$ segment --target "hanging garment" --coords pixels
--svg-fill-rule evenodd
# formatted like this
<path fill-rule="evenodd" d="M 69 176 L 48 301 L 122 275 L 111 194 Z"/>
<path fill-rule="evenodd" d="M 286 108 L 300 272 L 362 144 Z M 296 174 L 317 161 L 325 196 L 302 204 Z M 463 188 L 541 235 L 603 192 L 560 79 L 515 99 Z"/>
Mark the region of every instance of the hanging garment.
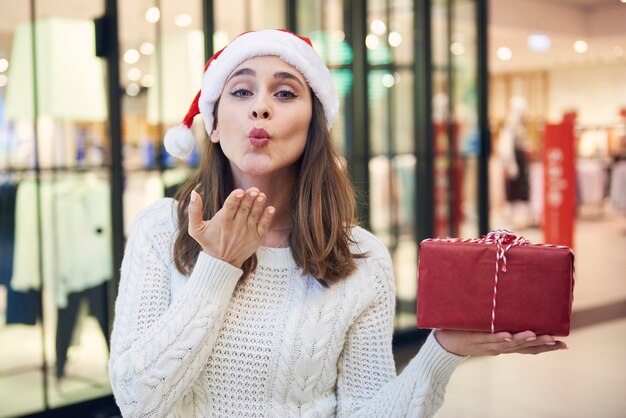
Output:
<path fill-rule="evenodd" d="M 23 292 L 15 291 L 10 285 L 10 280 L 12 276 L 15 233 L 15 212 L 17 188 L 16 184 L 8 183 L 0 185 L 0 285 L 6 286 L 6 324 L 15 324 L 34 325 L 41 317 L 41 291 L 31 290 Z"/>
<path fill-rule="evenodd" d="M 603 203 L 605 196 L 606 183 L 608 179 L 607 174 L 601 162 L 597 160 L 579 160 L 576 165 L 579 199 L 581 204 L 588 204 L 599 205 Z"/>
<path fill-rule="evenodd" d="M 529 201 L 529 183 L 528 162 L 526 154 L 522 149 L 516 147 L 514 151 L 515 162 L 517 167 L 517 176 L 506 177 L 505 182 L 506 199 L 510 202 L 521 201 Z"/>
<path fill-rule="evenodd" d="M 112 278 L 112 268 L 109 184 L 92 173 L 68 175 L 62 179 L 41 181 L 39 194 L 34 181 L 23 181 L 18 191 L 16 206 L 16 230 L 15 249 L 13 260 L 14 267 L 11 285 L 15 290 L 24 291 L 41 288 L 41 282 L 51 292 L 56 305 L 61 308 L 67 306 L 67 297 L 68 293 L 81 291 L 95 286 Z M 37 211 L 38 196 L 41 196 L 41 210 Z M 43 277 L 40 277 L 39 261 L 42 265 Z M 41 240 L 42 255 L 39 254 L 39 240 Z M 39 232 L 39 223 L 41 223 L 41 236 Z"/>
<path fill-rule="evenodd" d="M 16 201 L 17 185 L 10 183 L 0 184 L 0 285 L 8 285 L 12 274 L 13 254 L 14 250 L 15 228 L 15 207 Z"/>
<path fill-rule="evenodd" d="M 67 362 L 67 353 L 75 331 L 81 302 L 86 301 L 89 306 L 89 314 L 97 319 L 99 325 L 105 337 L 108 346 L 110 346 L 108 331 L 108 310 L 107 303 L 108 295 L 106 282 L 93 287 L 79 292 L 69 293 L 67 306 L 63 308 L 58 308 L 57 312 L 56 349 L 56 366 L 55 373 L 57 378 L 63 377 L 65 366 Z"/>
<path fill-rule="evenodd" d="M 611 176 L 610 197 L 610 201 L 613 209 L 617 212 L 626 213 L 626 161 L 620 161 L 614 165 Z"/>

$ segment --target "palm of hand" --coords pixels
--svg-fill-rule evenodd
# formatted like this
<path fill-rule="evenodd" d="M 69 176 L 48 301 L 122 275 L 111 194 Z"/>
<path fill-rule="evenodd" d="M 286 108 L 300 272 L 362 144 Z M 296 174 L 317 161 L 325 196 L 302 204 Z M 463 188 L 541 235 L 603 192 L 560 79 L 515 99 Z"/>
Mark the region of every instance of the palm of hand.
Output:
<path fill-rule="evenodd" d="M 446 350 L 454 354 L 465 356 L 470 356 L 497 355 L 507 353 L 536 354 L 568 348 L 564 342 L 555 340 L 551 335 L 544 335 L 538 336 L 531 331 L 524 331 L 519 333 L 513 334 L 506 332 L 500 332 L 494 334 L 470 331 L 452 330 L 435 330 L 435 336 L 440 345 Z"/>

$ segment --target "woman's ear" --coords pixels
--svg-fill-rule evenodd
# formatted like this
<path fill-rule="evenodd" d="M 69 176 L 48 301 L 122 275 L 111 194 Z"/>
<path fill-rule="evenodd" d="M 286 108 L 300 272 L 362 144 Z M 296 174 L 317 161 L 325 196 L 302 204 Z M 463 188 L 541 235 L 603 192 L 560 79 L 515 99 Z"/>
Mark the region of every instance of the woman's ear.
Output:
<path fill-rule="evenodd" d="M 216 144 L 220 142 L 220 139 L 219 132 L 218 128 L 215 128 L 212 132 L 210 136 L 210 138 L 211 142 L 216 143 Z"/>

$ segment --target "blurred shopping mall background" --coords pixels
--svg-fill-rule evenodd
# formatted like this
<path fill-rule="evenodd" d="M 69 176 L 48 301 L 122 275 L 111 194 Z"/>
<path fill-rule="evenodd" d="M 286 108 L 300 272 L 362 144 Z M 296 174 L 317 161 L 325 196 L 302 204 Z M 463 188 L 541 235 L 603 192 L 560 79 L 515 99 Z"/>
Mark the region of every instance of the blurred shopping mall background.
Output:
<path fill-rule="evenodd" d="M 572 334 L 565 338 L 570 350 L 538 356 L 509 356 L 469 359 L 454 373 L 440 417 L 626 417 L 626 183 L 626 2 L 622 0 L 136 0 L 43 0 L 20 1 L 0 0 L 0 416 L 117 416 L 107 377 L 108 338 L 125 236 L 137 212 L 160 197 L 171 196 L 197 165 L 200 147 L 184 162 L 162 153 L 162 132 L 180 122 L 200 85 L 205 60 L 244 30 L 285 27 L 310 37 L 331 70 L 342 108 L 332 133 L 360 196 L 359 219 L 388 245 L 395 265 L 397 295 L 395 347 L 399 371 L 418 348 L 426 332 L 415 328 L 419 241 L 432 236 L 479 237 L 492 229 L 507 228 L 536 242 L 572 245 L 576 253 L 576 281 Z M 193 126 L 199 144 L 206 139 L 201 122 Z"/>

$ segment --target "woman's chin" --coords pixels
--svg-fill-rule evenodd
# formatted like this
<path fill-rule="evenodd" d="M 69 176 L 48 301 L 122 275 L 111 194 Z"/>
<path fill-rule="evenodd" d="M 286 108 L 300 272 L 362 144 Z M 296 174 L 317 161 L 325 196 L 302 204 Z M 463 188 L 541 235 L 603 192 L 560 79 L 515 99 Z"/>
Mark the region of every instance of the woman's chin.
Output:
<path fill-rule="evenodd" d="M 269 161 L 267 161 L 256 159 L 251 159 L 244 162 L 238 166 L 242 173 L 249 175 L 256 176 L 260 176 L 270 174 L 272 173 L 272 166 Z"/>

